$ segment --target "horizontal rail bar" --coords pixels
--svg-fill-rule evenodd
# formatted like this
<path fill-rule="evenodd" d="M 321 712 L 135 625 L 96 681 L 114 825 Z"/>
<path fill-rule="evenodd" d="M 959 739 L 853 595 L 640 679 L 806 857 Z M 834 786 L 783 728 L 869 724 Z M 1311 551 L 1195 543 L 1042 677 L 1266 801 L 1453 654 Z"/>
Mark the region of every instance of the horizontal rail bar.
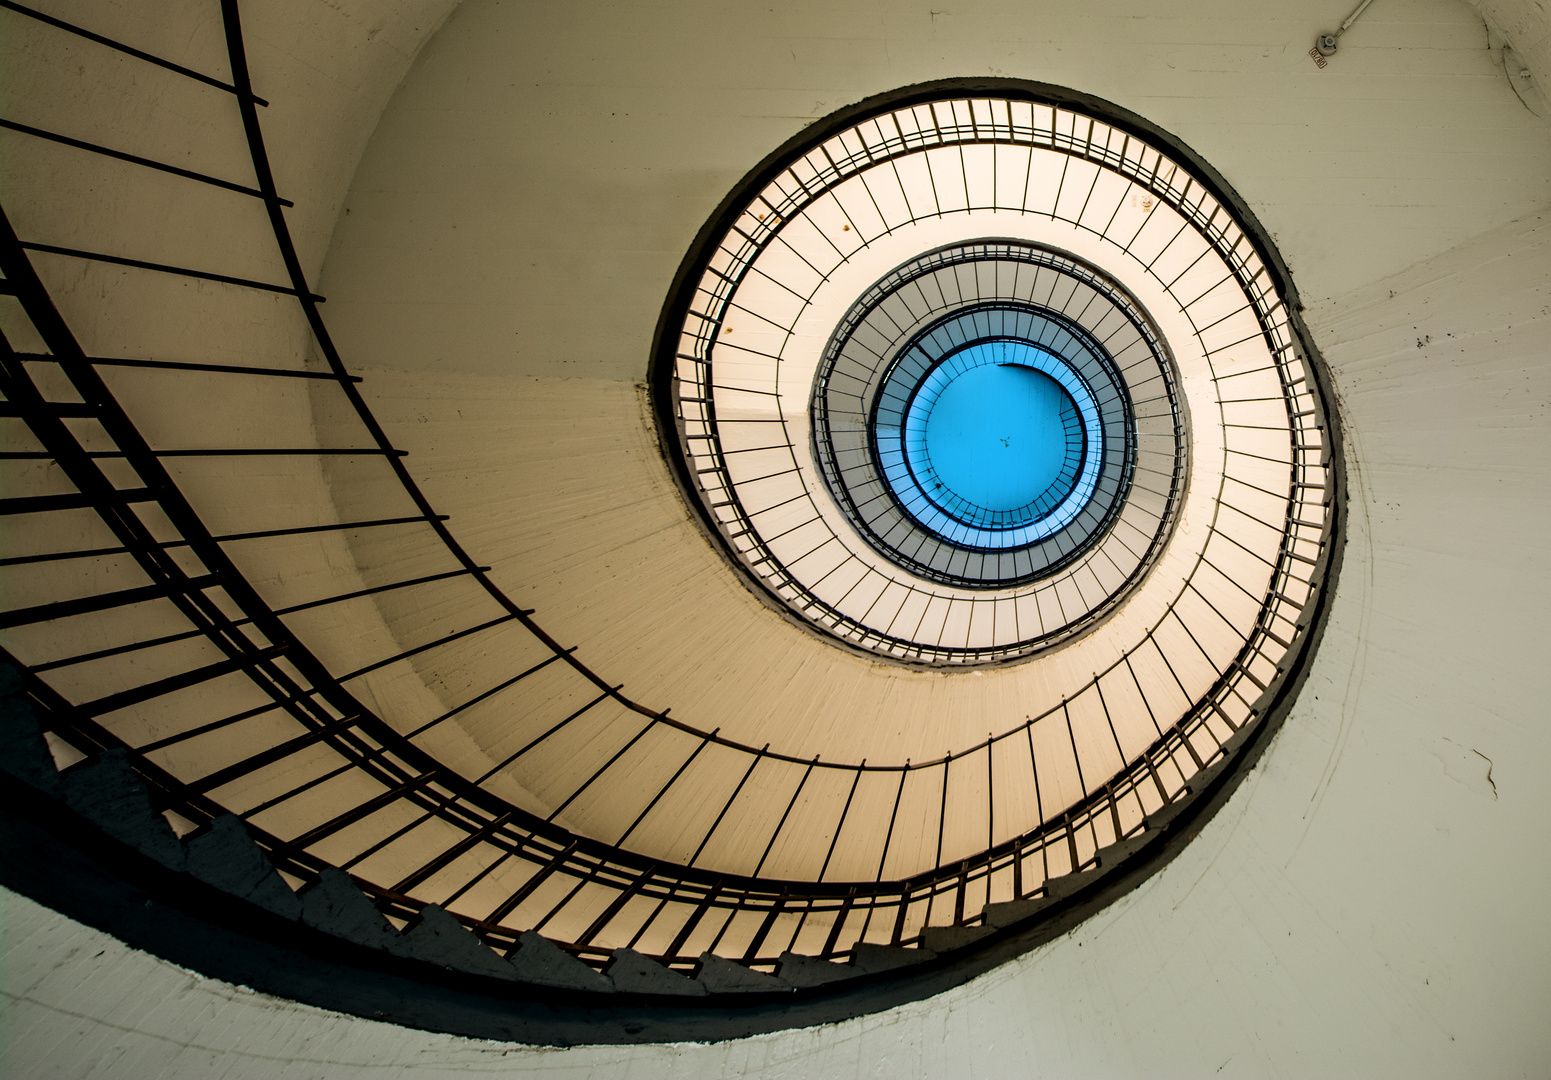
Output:
<path fill-rule="evenodd" d="M 143 269 L 180 276 L 212 281 L 287 295 L 301 295 L 296 288 L 227 275 L 164 264 L 53 245 L 24 241 L 20 246 L 27 250 Z M 307 298 L 320 304 L 326 298 L 310 293 Z"/>
<path fill-rule="evenodd" d="M 109 38 L 87 30 L 77 25 L 49 16 L 10 0 L 0 0 L 0 8 L 11 10 L 72 34 L 105 46 L 117 51 L 235 95 L 247 97 L 256 104 L 267 107 L 269 102 L 250 93 L 244 95 L 233 85 Z"/>
<path fill-rule="evenodd" d="M 212 629 L 197 628 L 33 665 L 32 670 L 38 673 L 150 648 L 211 635 Z M 348 593 L 334 595 L 273 610 L 272 614 L 280 617 L 315 608 L 366 597 L 385 592 L 467 575 L 474 571 L 461 569 L 365 588 Z M 241 618 L 228 623 L 223 629 L 237 629 L 254 624 L 253 618 Z"/>
<path fill-rule="evenodd" d="M 284 646 L 272 646 L 267 648 L 221 661 L 146 684 L 142 686 L 114 693 L 77 706 L 77 710 L 86 715 L 95 717 L 153 699 L 257 664 L 277 656 L 285 651 Z"/>
<path fill-rule="evenodd" d="M 92 508 L 104 504 L 119 504 L 154 500 L 158 495 L 149 488 L 116 489 L 102 496 L 78 492 L 58 495 L 26 496 L 0 499 L 0 517 L 18 514 L 47 512 L 67 509 Z"/>
<path fill-rule="evenodd" d="M 97 410 L 91 405 L 84 402 L 45 402 L 41 408 L 30 408 L 18 402 L 0 402 L 0 417 L 16 417 L 23 418 L 40 413 L 59 418 L 79 418 L 96 416 Z"/>
<path fill-rule="evenodd" d="M 346 522 L 334 524 L 218 535 L 212 538 L 218 543 L 237 542 L 255 539 L 290 536 L 407 524 L 427 524 L 429 519 L 418 515 L 394 518 Z M 20 556 L 0 559 L 0 567 L 87 558 L 94 558 L 129 553 L 131 548 L 118 546 Z M 164 550 L 189 546 L 189 540 L 170 540 L 158 545 Z M 437 520 L 447 520 L 446 515 L 436 515 Z"/>
<path fill-rule="evenodd" d="M 187 784 L 188 790 L 202 794 L 207 793 L 299 752 L 357 724 L 362 719 L 358 714 L 336 719 L 323 726 L 259 752 Z"/>
<path fill-rule="evenodd" d="M 84 597 L 72 600 L 52 602 L 0 613 L 0 630 L 100 611 L 197 591 L 221 583 L 223 575 L 211 574 L 174 583 L 158 584 Z"/>
<path fill-rule="evenodd" d="M 408 451 L 392 448 L 362 447 L 358 448 L 219 448 L 160 450 L 150 451 L 159 458 L 286 456 L 408 456 Z M 39 451 L 0 451 L 0 460 L 53 460 L 60 456 L 53 452 L 43 450 Z M 136 457 L 134 453 L 123 451 L 86 451 L 82 456 L 95 460 L 119 459 Z"/>
<path fill-rule="evenodd" d="M 31 136 L 164 172 L 261 199 L 265 197 L 262 191 L 192 170 L 185 169 L 97 144 L 0 118 L 0 127 Z M 277 199 L 281 206 L 294 207 L 294 202 L 284 199 Z"/>
<path fill-rule="evenodd" d="M 19 353 L 18 358 L 26 362 L 73 363 L 85 362 L 94 366 L 106 366 L 198 371 L 323 380 L 327 381 L 357 383 L 363 381 L 361 376 L 342 374 L 326 370 L 320 371 L 280 368 L 126 358 L 113 358 L 90 356 L 77 359 L 71 358 L 63 360 L 52 355 Z"/>

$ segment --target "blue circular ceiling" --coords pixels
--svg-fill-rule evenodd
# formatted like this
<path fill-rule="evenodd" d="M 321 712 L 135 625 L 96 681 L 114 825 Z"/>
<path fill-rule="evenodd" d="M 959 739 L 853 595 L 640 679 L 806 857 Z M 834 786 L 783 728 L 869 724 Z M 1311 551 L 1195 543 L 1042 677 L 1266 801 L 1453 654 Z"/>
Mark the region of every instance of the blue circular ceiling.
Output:
<path fill-rule="evenodd" d="M 916 437 L 907 442 L 907 460 L 936 503 L 953 498 L 961 503 L 948 512 L 967 515 L 972 523 L 987 522 L 994 514 L 1015 513 L 1037 519 L 1049 513 L 1074 487 L 1084 461 L 1085 433 L 1075 402 L 1059 383 L 1028 363 L 997 360 L 993 346 L 975 346 L 959 356 L 969 366 L 943 365 L 919 391 L 907 418 L 907 429 Z"/>
<path fill-rule="evenodd" d="M 1057 356 L 1022 341 L 999 341 L 974 344 L 934 367 L 916 388 L 897 436 L 902 446 L 902 464 L 886 471 L 885 480 L 894 495 L 917 522 L 947 538 L 1002 550 L 1045 537 L 1067 525 L 1093 494 L 1103 443 L 1098 409 L 1086 384 Z"/>

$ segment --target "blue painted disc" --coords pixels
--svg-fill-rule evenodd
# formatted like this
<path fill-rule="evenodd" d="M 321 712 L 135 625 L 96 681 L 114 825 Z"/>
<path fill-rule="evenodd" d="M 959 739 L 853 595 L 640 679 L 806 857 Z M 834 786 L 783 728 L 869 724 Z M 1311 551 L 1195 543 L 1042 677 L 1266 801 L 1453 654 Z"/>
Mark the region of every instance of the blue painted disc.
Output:
<path fill-rule="evenodd" d="M 992 511 L 1012 511 L 1033 502 L 1060 478 L 1073 449 L 1068 430 L 1081 430 L 1076 404 L 1054 379 L 1035 369 L 1015 364 L 996 364 L 972 368 L 951 379 L 930 404 L 926 419 L 924 451 L 945 493 Z M 1081 439 L 1074 448 L 1080 466 Z"/>

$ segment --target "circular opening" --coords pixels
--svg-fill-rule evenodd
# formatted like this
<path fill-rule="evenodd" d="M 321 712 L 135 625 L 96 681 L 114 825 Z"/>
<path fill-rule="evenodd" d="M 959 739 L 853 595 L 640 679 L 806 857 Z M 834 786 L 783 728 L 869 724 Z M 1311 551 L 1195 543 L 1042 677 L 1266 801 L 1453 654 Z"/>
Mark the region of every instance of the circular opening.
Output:
<path fill-rule="evenodd" d="M 1079 375 L 1053 353 L 1022 341 L 995 341 L 971 345 L 931 368 L 913 391 L 902 424 L 903 465 L 883 472 L 891 491 L 918 523 L 944 539 L 990 549 L 1005 549 L 1037 541 L 1065 527 L 1092 496 L 1102 450 L 1102 429 L 1092 393 Z M 884 439 L 898 434 L 884 430 Z"/>
<path fill-rule="evenodd" d="M 1057 382 L 1035 369 L 1012 363 L 979 366 L 951 377 L 933 398 L 917 406 L 924 412 L 924 434 L 919 463 L 934 480 L 934 493 L 961 501 L 968 510 L 978 507 L 993 511 L 1033 510 L 1036 515 L 1055 504 L 1048 497 L 1054 489 L 1068 490 L 1083 462 L 1082 430 L 1075 403 Z M 914 467 L 917 454 L 907 454 Z"/>
<path fill-rule="evenodd" d="M 963 590 L 1037 589 L 1105 544 L 1118 548 L 1100 557 L 1116 567 L 1149 561 L 1131 529 L 1116 539 L 1113 530 L 1127 503 L 1139 453 L 1171 456 L 1168 502 L 1131 522 L 1157 546 L 1172 517 L 1184 471 L 1184 410 L 1165 349 L 1144 313 L 1112 278 L 1057 251 L 1024 242 L 988 239 L 932 251 L 885 274 L 842 318 L 815 372 L 810 403 L 815 460 L 834 503 L 889 570 Z M 1151 417 L 1150 431 L 1138 433 L 1137 416 Z M 1113 602 L 1128 585 L 1123 582 L 1099 607 Z"/>
<path fill-rule="evenodd" d="M 866 691 L 849 695 L 832 730 L 858 733 L 855 777 L 831 784 L 839 816 L 812 864 L 825 885 L 857 806 L 879 826 L 881 857 L 859 868 L 869 880 L 938 878 L 937 892 L 910 891 L 889 924 L 844 904 L 825 941 L 902 944 L 918 919 L 920 948 L 938 956 L 1047 912 L 1090 882 L 1111 880 L 1153 835 L 1173 827 L 1181 792 L 1198 801 L 1280 717 L 1302 659 L 1338 495 L 1319 385 L 1255 241 L 1214 189 L 1149 139 L 1081 111 L 1014 98 L 933 97 L 924 89 L 909 100 L 838 123 L 751 179 L 717 217 L 664 318 L 654 386 L 681 483 L 736 566 L 786 614 L 870 654 L 944 669 L 939 694 L 912 716 L 889 706 L 858 723 Z M 929 765 L 907 757 L 890 785 L 877 762 L 884 737 L 956 744 Z M 792 779 L 781 815 L 811 800 L 817 757 Z M 1010 705 L 1014 725 L 977 731 Z"/>

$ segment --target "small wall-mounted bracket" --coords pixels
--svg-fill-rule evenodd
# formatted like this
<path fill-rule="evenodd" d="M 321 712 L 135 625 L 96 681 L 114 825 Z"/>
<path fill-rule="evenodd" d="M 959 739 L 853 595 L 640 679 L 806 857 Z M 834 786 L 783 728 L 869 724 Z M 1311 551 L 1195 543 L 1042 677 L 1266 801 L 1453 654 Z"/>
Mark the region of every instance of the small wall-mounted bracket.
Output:
<path fill-rule="evenodd" d="M 1321 70 L 1327 66 L 1328 58 L 1334 56 L 1338 49 L 1339 40 L 1365 10 L 1373 0 L 1362 0 L 1335 32 L 1320 33 L 1316 38 L 1314 45 L 1308 53 Z"/>
<path fill-rule="evenodd" d="M 1503 68 L 1510 84 L 1522 103 L 1535 115 L 1545 117 L 1551 116 L 1551 105 L 1536 81 L 1533 73 L 1511 46 L 1504 44 L 1500 52 Z"/>

